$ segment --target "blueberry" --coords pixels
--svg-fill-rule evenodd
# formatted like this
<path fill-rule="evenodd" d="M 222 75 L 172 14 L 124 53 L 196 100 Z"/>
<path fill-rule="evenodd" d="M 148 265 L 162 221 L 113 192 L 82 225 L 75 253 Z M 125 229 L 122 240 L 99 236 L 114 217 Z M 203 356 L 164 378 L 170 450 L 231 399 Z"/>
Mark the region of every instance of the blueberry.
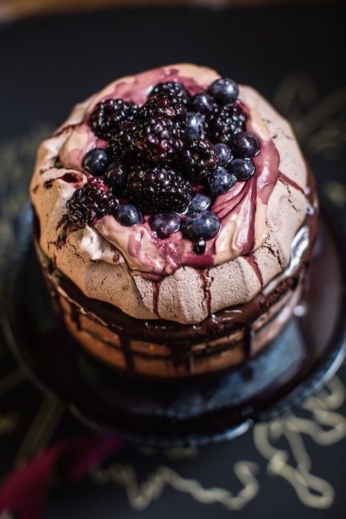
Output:
<path fill-rule="evenodd" d="M 233 103 L 237 99 L 239 92 L 239 88 L 237 83 L 231 79 L 227 78 L 219 78 L 210 85 L 208 91 L 214 98 L 218 102 L 224 105 Z"/>
<path fill-rule="evenodd" d="M 115 213 L 115 217 L 117 221 L 121 224 L 125 226 L 132 226 L 142 222 L 142 217 L 141 213 L 137 208 L 137 207 L 131 204 L 125 204 L 118 207 Z"/>
<path fill-rule="evenodd" d="M 201 239 L 201 238 L 207 240 L 212 238 L 218 233 L 220 226 L 220 222 L 217 216 L 213 213 L 209 211 L 206 211 L 201 213 L 197 213 L 190 215 L 186 216 L 185 220 L 183 221 L 182 228 L 183 235 L 193 241 L 197 241 Z"/>
<path fill-rule="evenodd" d="M 209 94 L 202 92 L 203 93 L 198 93 L 193 97 L 192 102 L 192 106 L 195 111 L 200 113 L 201 114 L 206 114 L 212 111 L 213 107 L 213 100 L 211 96 Z"/>
<path fill-rule="evenodd" d="M 84 169 L 88 172 L 95 176 L 99 176 L 103 175 L 106 171 L 110 163 L 110 156 L 106 150 L 101 148 L 94 148 L 85 154 L 82 164 Z"/>
<path fill-rule="evenodd" d="M 196 254 L 200 254 L 204 253 L 206 247 L 206 243 L 204 239 L 203 238 L 199 238 L 198 240 L 193 243 L 193 249 Z"/>
<path fill-rule="evenodd" d="M 173 233 L 179 230 L 180 226 L 180 217 L 175 213 L 157 213 L 150 216 L 149 220 L 149 224 L 152 230 L 156 233 L 158 237 L 163 239 L 166 238 Z"/>
<path fill-rule="evenodd" d="M 255 156 L 258 152 L 260 147 L 259 142 L 256 136 L 249 132 L 242 132 L 237 134 L 233 138 L 232 143 L 232 147 L 234 154 L 238 157 L 251 158 Z"/>
<path fill-rule="evenodd" d="M 241 181 L 245 181 L 252 177 L 255 172 L 255 166 L 251 159 L 238 158 L 234 160 L 229 164 L 228 169 L 231 174 L 235 176 L 237 180 Z"/>
<path fill-rule="evenodd" d="M 207 196 L 203 194 L 197 193 L 193 198 L 190 203 L 188 210 L 189 213 L 195 213 L 202 212 L 208 209 L 211 203 L 211 199 Z"/>
<path fill-rule="evenodd" d="M 214 147 L 215 152 L 218 160 L 218 165 L 222 167 L 225 167 L 232 159 L 232 152 L 230 148 L 225 144 L 221 143 L 217 143 Z"/>
<path fill-rule="evenodd" d="M 191 138 L 202 137 L 204 136 L 204 118 L 202 114 L 192 112 L 188 112 L 186 118 L 186 135 Z"/>
<path fill-rule="evenodd" d="M 208 188 L 211 196 L 216 197 L 228 191 L 232 188 L 236 181 L 236 179 L 234 175 L 230 173 L 226 168 L 218 167 L 210 176 L 208 182 Z"/>
<path fill-rule="evenodd" d="M 116 192 L 120 194 L 125 186 L 127 178 L 127 174 L 125 170 L 123 165 L 119 163 L 114 163 L 106 170 L 105 177 L 107 182 L 114 190 Z"/>

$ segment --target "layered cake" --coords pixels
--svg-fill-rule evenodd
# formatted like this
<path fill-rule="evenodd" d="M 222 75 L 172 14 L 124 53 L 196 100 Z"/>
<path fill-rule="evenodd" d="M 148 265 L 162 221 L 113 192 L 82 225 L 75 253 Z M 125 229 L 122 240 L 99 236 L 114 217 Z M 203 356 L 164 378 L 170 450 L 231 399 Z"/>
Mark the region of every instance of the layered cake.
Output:
<path fill-rule="evenodd" d="M 50 292 L 67 328 L 79 344 L 95 358 L 116 370 L 133 375 L 170 379 L 208 374 L 238 367 L 252 357 L 260 354 L 283 329 L 303 295 L 305 278 L 317 227 L 317 202 L 314 181 L 289 124 L 252 88 L 240 85 L 208 68 L 179 63 L 119 79 L 74 108 L 67 120 L 52 136 L 41 144 L 31 185 L 31 195 L 34 212 L 34 235 L 38 258 Z"/>

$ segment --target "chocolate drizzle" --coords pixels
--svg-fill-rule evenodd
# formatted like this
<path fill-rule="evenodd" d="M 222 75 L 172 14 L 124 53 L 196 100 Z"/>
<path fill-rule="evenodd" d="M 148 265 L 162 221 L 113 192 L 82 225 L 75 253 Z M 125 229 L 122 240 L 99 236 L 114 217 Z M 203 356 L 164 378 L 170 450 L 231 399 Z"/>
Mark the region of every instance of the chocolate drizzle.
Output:
<path fill-rule="evenodd" d="M 159 310 L 159 301 L 160 291 L 161 281 L 156 281 L 152 283 L 153 291 L 153 312 L 159 317 L 160 317 Z"/>
<path fill-rule="evenodd" d="M 211 313 L 211 299 L 210 284 L 210 280 L 208 276 L 209 272 L 209 268 L 208 270 L 200 270 L 199 272 L 200 280 L 201 278 L 202 287 L 204 294 L 204 298 L 206 305 L 209 316 Z"/>
<path fill-rule="evenodd" d="M 71 321 L 75 324 L 78 330 L 81 331 L 82 329 L 81 323 L 80 320 L 80 310 L 77 305 L 73 304 L 70 304 L 70 308 L 71 312 L 70 313 L 70 317 Z"/>
<path fill-rule="evenodd" d="M 130 346 L 130 340 L 126 337 L 123 335 L 121 335 L 120 338 L 122 350 L 124 354 L 125 361 L 127 370 L 130 372 L 128 373 L 132 373 L 135 371 L 134 366 L 134 361 L 132 353 Z"/>
<path fill-rule="evenodd" d="M 184 370 L 188 373 L 193 373 L 194 369 L 194 359 L 193 354 L 191 350 L 191 346 L 189 342 L 185 342 L 178 345 L 172 345 L 168 344 L 167 346 L 170 352 L 171 360 L 172 364 L 177 370 L 182 368 Z"/>

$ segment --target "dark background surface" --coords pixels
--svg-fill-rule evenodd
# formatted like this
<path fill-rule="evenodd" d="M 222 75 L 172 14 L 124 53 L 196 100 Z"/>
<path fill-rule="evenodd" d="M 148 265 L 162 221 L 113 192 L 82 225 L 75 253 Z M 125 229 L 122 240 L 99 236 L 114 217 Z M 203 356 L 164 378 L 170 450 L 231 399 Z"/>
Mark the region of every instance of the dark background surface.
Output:
<path fill-rule="evenodd" d="M 242 83 L 250 83 L 269 99 L 275 99 L 277 105 L 291 120 L 317 176 L 322 197 L 330 203 L 340 224 L 345 223 L 346 191 L 346 56 L 346 5 L 318 5 L 240 10 L 214 10 L 189 8 L 120 10 L 76 16 L 34 19 L 0 26 L 0 178 L 1 182 L 0 227 L 1 251 L 3 258 L 10 252 L 12 223 L 25 198 L 37 141 L 60 123 L 72 106 L 117 77 L 160 65 L 182 61 L 189 61 L 210 66 Z M 305 519 L 344 519 L 346 514 L 345 478 L 346 474 L 345 407 L 342 382 L 338 387 L 339 406 L 329 407 L 330 422 L 322 426 L 322 418 L 302 410 L 299 414 L 310 422 L 310 430 L 339 430 L 335 443 L 328 436 L 298 433 L 293 440 L 284 421 L 270 441 L 287 454 L 286 462 L 293 469 L 291 482 L 284 476 L 271 477 L 268 462 L 255 446 L 253 430 L 235 441 L 193 451 L 157 453 L 129 447 L 106 466 L 116 462 L 134 468 L 140 489 L 127 484 L 129 496 L 119 483 L 96 486 L 91 477 L 74 485 L 57 485 L 51 493 L 45 519 L 106 519 L 115 517 L 172 518 L 178 515 L 183 519 L 195 514 L 202 518 L 227 517 L 231 512 L 222 503 L 204 504 L 205 494 L 189 492 L 189 479 L 197 480 L 205 489 L 218 487 L 237 496 L 243 487 L 235 473 L 236 462 L 252 462 L 258 465 L 256 477 L 258 492 L 241 511 L 236 512 L 238 518 L 273 517 L 279 512 L 282 519 L 301 517 Z M 20 377 L 1 392 L 1 381 L 15 371 L 15 364 L 4 348 L 0 350 L 0 468 L 3 474 L 13 467 L 13 459 L 17 463 L 36 452 L 40 445 L 22 446 L 40 411 L 50 405 L 29 383 Z M 180 490 L 173 489 L 171 483 L 140 513 L 128 505 L 132 495 L 148 495 L 148 482 L 163 467 L 170 466 L 183 481 Z M 297 469 L 310 472 L 319 480 L 313 480 L 321 490 L 334 498 L 306 503 L 293 484 L 300 479 L 294 476 Z M 56 417 L 57 427 L 42 439 L 41 446 L 81 431 L 82 427 L 61 408 L 61 421 Z M 1 418 L 13 418 L 13 428 L 5 424 L 1 430 Z M 343 367 L 338 377 L 346 383 L 346 373 Z M 304 449 L 294 452 L 301 439 Z"/>

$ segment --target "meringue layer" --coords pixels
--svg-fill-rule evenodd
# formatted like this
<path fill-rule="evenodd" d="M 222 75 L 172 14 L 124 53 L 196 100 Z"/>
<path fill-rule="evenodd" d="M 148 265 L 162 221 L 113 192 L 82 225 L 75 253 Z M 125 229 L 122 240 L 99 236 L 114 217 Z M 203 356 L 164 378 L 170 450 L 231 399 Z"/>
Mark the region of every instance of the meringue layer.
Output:
<path fill-rule="evenodd" d="M 305 219 L 309 204 L 306 196 L 307 168 L 291 127 L 255 90 L 246 86 L 240 86 L 239 99 L 248 115 L 247 129 L 257 135 L 261 143 L 261 151 L 255 159 L 256 173 L 248 182 L 237 182 L 231 191 L 218 197 L 212 209 L 221 219 L 221 229 L 216 237 L 208 242 L 206 252 L 202 255 L 193 254 L 191 243 L 178 232 L 166 240 L 155 239 L 146 222 L 131 228 L 122 227 L 112 216 L 103 217 L 93 228 L 87 227 L 69 233 L 65 241 L 61 242 L 61 223 L 66 213 L 66 203 L 76 190 L 84 185 L 88 177 L 81 164 L 85 153 L 95 147 L 103 147 L 107 144 L 93 135 L 88 125 L 88 117 L 97 103 L 108 98 L 121 98 L 141 104 L 155 83 L 175 79 L 183 82 L 192 94 L 207 88 L 219 75 L 211 69 L 187 64 L 178 64 L 119 79 L 83 103 L 76 106 L 69 117 L 53 136 L 41 144 L 31 185 L 31 197 L 40 228 L 40 247 L 61 272 L 72 280 L 86 296 L 112 304 L 133 317 L 141 319 L 165 319 L 187 324 L 200 323 L 207 315 L 231 306 L 248 302 L 266 285 L 287 266 L 290 260 L 292 241 Z M 56 167 L 57 157 L 63 167 Z"/>

